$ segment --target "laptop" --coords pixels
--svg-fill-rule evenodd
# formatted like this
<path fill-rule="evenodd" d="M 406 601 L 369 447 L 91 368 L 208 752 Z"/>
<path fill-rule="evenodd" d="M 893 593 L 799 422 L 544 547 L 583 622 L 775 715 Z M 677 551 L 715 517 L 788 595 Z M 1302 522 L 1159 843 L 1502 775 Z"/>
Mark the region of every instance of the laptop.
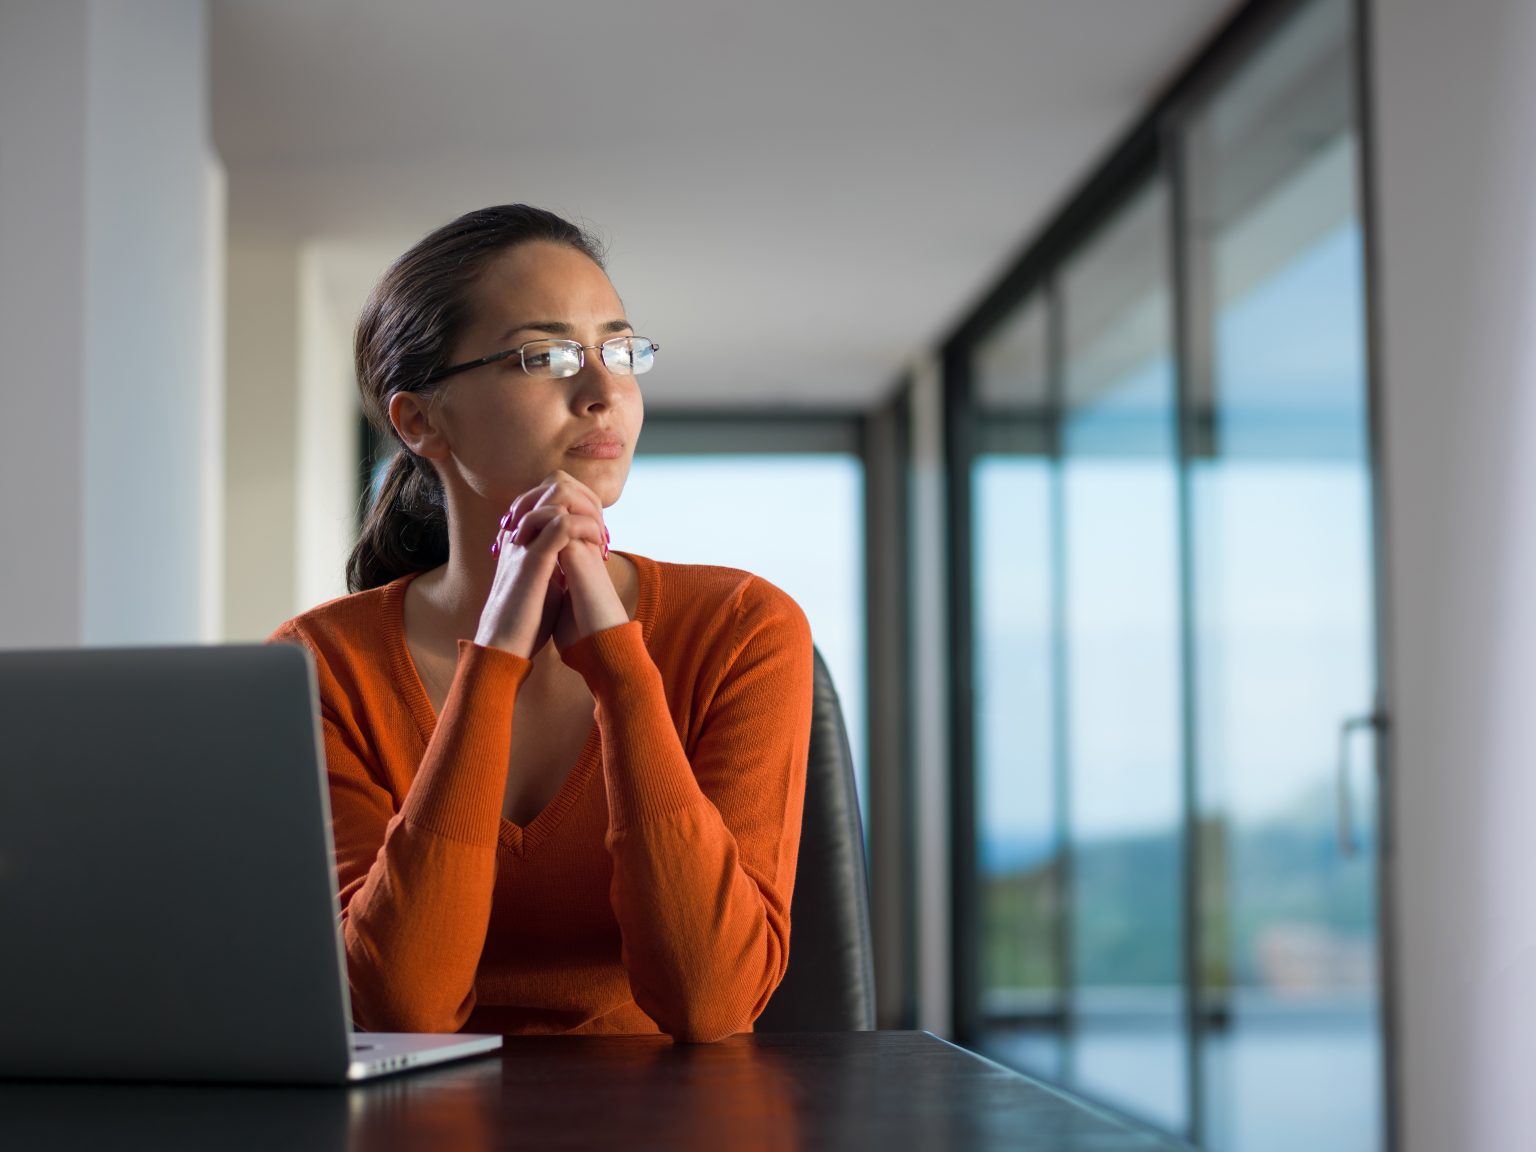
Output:
<path fill-rule="evenodd" d="M 0 652 L 0 1077 L 295 1083 L 345 1083 L 496 1050 L 501 1036 L 352 1033 L 313 665 L 303 648 L 275 645 Z"/>

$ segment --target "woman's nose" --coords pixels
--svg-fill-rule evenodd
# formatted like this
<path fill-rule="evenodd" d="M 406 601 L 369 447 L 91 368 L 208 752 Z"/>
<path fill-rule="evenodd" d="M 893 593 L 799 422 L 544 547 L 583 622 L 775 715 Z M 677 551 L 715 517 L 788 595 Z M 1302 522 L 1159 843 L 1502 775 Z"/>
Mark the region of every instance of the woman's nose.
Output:
<path fill-rule="evenodd" d="M 577 403 L 584 410 L 610 407 L 633 379 L 611 371 L 603 360 L 600 349 L 585 350 L 584 357 L 585 363 L 578 377 Z"/>

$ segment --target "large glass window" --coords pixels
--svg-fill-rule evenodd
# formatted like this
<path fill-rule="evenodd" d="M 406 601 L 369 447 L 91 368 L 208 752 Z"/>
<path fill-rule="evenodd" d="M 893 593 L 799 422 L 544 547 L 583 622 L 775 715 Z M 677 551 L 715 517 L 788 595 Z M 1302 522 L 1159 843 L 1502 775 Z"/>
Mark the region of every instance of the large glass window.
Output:
<path fill-rule="evenodd" d="M 1375 579 L 1359 133 L 1352 97 L 1355 38 L 1350 0 L 1301 0 L 1255 24 L 1162 112 L 1131 186 L 1096 187 L 1092 221 L 1058 235 L 1020 270 L 1021 300 L 988 303 L 966 352 L 971 452 L 958 473 L 969 507 L 970 736 L 976 893 L 964 1020 L 991 1054 L 1222 1152 L 1369 1152 L 1383 1145 L 1384 1088 L 1378 914 Z"/>
<path fill-rule="evenodd" d="M 646 454 L 646 430 L 623 497 L 605 516 L 615 547 L 671 562 L 723 565 L 751 571 L 788 592 L 802 606 L 841 699 L 862 797 L 866 797 L 865 609 L 863 464 L 851 450 L 800 452 L 763 448 L 751 451 Z"/>
<path fill-rule="evenodd" d="M 1059 833 L 1055 724 L 1052 517 L 1054 481 L 1047 449 L 1049 424 L 1047 308 L 1037 294 L 976 353 L 976 397 L 985 414 L 977 425 L 977 451 L 971 472 L 974 566 L 972 647 L 976 746 L 976 861 L 982 934 L 979 1010 L 989 1029 L 989 1042 L 1017 1065 L 1050 1077 L 1060 1074 L 1062 840 Z"/>
<path fill-rule="evenodd" d="M 1178 437 L 1167 189 L 1155 181 L 1125 203 L 1061 268 L 1054 293 L 1037 292 L 976 347 L 973 361 L 975 455 L 971 467 L 973 709 L 980 1042 L 999 1057 L 1176 1131 L 1188 1128 L 1190 1043 L 1185 982 L 1184 845 Z"/>
<path fill-rule="evenodd" d="M 1069 944 L 1071 970 L 1069 1080 L 1085 1090 L 1177 1131 L 1186 1127 L 1188 1044 L 1184 999 L 1179 511 L 1172 303 L 1165 188 L 1155 182 L 1138 196 L 1063 269 L 1061 295 L 1064 334 L 1061 474 L 1066 724 Z"/>
<path fill-rule="evenodd" d="M 1351 747 L 1351 721 L 1371 716 L 1375 692 L 1362 244 L 1356 189 L 1359 158 L 1351 96 L 1351 7 L 1343 0 L 1309 3 L 1193 117 L 1187 136 L 1186 177 L 1190 191 L 1193 388 L 1197 433 L 1190 464 L 1194 607 L 1196 754 L 1204 886 L 1201 913 L 1205 1144 L 1222 1152 L 1369 1150 L 1382 1144 L 1372 783 L 1366 739 Z"/>

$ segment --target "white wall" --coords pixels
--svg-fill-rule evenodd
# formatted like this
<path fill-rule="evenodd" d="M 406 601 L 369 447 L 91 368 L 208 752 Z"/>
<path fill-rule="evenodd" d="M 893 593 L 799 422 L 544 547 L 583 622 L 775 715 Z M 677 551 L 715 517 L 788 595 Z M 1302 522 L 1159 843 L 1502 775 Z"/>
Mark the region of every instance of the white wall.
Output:
<path fill-rule="evenodd" d="M 345 592 L 345 563 L 355 537 L 358 460 L 358 406 L 352 372 L 350 336 L 358 305 L 342 294 L 327 253 L 319 247 L 274 240 L 231 242 L 227 264 L 228 315 L 226 364 L 228 417 L 226 519 L 231 527 L 224 552 L 224 639 L 259 642 L 288 617 Z"/>
<path fill-rule="evenodd" d="M 5 492 L 0 573 L 0 645 L 19 646 L 79 642 L 83 538 L 82 410 L 84 402 L 84 349 L 80 331 L 84 308 L 85 121 L 87 8 L 83 3 L 38 4 L 7 0 L 0 4 L 0 349 L 0 492 Z"/>
<path fill-rule="evenodd" d="M 226 509 L 224 635 L 228 640 L 259 641 L 296 612 L 298 556 L 294 519 L 298 504 L 297 459 L 299 331 L 299 261 L 297 248 L 289 243 L 230 243 L 227 260 L 226 407 Z"/>
<path fill-rule="evenodd" d="M 1536 1148 L 1536 782 L 1536 7 L 1527 0 L 1370 0 L 1375 129 L 1388 552 L 1394 806 L 1390 826 L 1396 854 L 1401 1079 L 1397 1113 L 1408 1152 Z"/>
<path fill-rule="evenodd" d="M 324 251 L 309 245 L 301 255 L 299 270 L 299 404 L 296 520 L 298 535 L 296 581 L 298 611 L 346 593 L 345 564 L 356 536 L 359 457 L 359 412 L 351 352 L 351 332 L 358 308 L 340 302 Z"/>
<path fill-rule="evenodd" d="M 0 4 L 0 333 L 4 442 L 0 449 L 0 491 L 5 491 L 5 548 L 0 550 L 0 645 L 194 641 L 204 636 L 214 519 L 202 514 L 199 494 L 223 465 L 207 448 L 207 429 L 216 419 L 221 382 L 211 378 L 209 280 L 217 268 L 217 181 L 210 179 L 205 13 L 202 0 L 145 0 L 128 6 L 105 0 L 5 1 Z"/>

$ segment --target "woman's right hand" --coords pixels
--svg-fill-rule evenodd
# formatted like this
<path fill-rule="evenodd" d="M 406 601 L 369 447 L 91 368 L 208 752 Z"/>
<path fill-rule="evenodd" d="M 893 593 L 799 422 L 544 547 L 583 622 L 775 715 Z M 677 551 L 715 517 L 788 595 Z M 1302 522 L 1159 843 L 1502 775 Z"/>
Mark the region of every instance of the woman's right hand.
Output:
<path fill-rule="evenodd" d="M 497 567 L 475 638 L 477 645 L 498 647 L 530 659 L 550 640 L 567 586 L 560 568 L 560 555 L 575 542 L 584 542 L 604 551 L 606 544 L 601 503 L 590 489 L 565 472 L 557 471 L 515 500 L 500 523 L 493 548 L 497 555 Z"/>

